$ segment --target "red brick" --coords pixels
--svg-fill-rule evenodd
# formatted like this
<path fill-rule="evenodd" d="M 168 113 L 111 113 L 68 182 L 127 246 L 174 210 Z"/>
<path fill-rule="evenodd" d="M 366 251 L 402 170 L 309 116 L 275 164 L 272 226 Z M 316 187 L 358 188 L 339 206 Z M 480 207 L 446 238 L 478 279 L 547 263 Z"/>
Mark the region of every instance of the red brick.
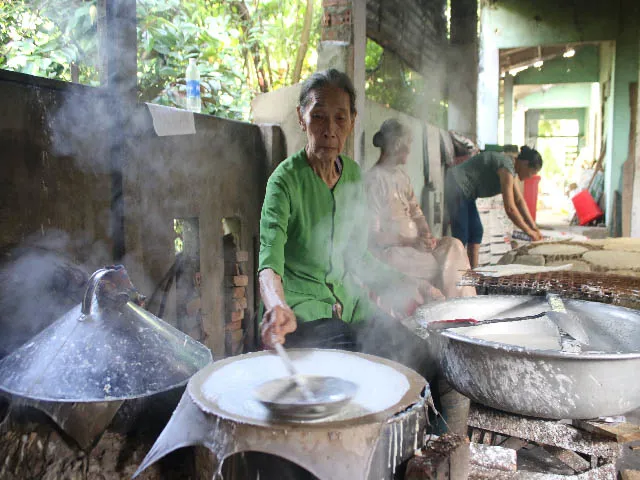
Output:
<path fill-rule="evenodd" d="M 244 298 L 245 296 L 245 291 L 246 291 L 245 287 L 234 287 L 232 290 L 232 298 L 238 299 L 239 298 Z"/>
<path fill-rule="evenodd" d="M 231 302 L 230 307 L 230 311 L 234 312 L 244 310 L 248 307 L 248 303 L 246 297 L 242 298 L 234 299 Z"/>
<path fill-rule="evenodd" d="M 237 287 L 244 287 L 248 286 L 249 282 L 249 279 L 247 275 L 237 275 L 233 277 L 233 285 Z"/>
<path fill-rule="evenodd" d="M 234 331 L 241 330 L 242 328 L 242 322 L 240 319 L 239 321 L 227 323 L 225 326 L 225 330 L 228 332 L 232 332 Z"/>

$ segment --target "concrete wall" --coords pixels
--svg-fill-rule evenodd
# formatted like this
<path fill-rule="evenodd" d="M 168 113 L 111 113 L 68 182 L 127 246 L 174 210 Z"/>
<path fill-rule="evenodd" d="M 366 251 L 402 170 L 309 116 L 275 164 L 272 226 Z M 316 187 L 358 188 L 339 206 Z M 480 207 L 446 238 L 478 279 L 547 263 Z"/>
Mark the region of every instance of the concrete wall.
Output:
<path fill-rule="evenodd" d="M 257 124 L 277 124 L 282 131 L 285 139 L 286 151 L 286 158 L 304 147 L 306 143 L 306 137 L 299 124 L 296 109 L 300 92 L 300 84 L 281 88 L 265 94 L 257 95 L 252 102 L 253 121 Z"/>
<path fill-rule="evenodd" d="M 70 85 L 0 70 L 0 180 L 1 184 L 0 221 L 0 247 L 28 242 L 46 246 L 71 258 L 91 271 L 111 260 L 110 221 L 111 180 L 106 164 L 105 123 L 95 125 L 95 129 L 86 129 L 72 117 L 62 118 L 67 102 L 81 108 L 98 101 L 94 90 L 77 85 Z M 81 135 L 74 140 L 71 131 L 74 127 L 80 129 Z"/>
<path fill-rule="evenodd" d="M 222 218 L 235 217 L 241 221 L 239 249 L 251 252 L 245 273 L 250 277 L 248 292 L 249 316 L 253 311 L 255 284 L 254 246 L 258 238 L 260 212 L 266 181 L 265 151 L 258 126 L 204 115 L 195 115 L 196 134 L 159 137 L 154 132 L 150 115 L 145 106 L 140 106 L 137 113 L 138 134 L 131 146 L 132 158 L 125 171 L 125 186 L 127 263 L 137 267 L 131 277 L 150 288 L 158 283 L 175 260 L 173 218 L 198 218 L 200 231 L 200 255 L 203 326 L 206 336 L 206 343 L 218 357 L 224 356 L 224 263 L 222 242 L 223 232 Z"/>
<path fill-rule="evenodd" d="M 448 129 L 460 132 L 471 138 L 476 138 L 476 101 L 478 82 L 478 0 L 450 0 L 450 44 L 447 53 L 448 68 L 446 76 L 448 91 Z"/>
<path fill-rule="evenodd" d="M 587 83 L 579 83 L 575 84 L 565 84 L 555 85 L 544 91 L 536 92 L 518 100 L 518 108 L 540 109 L 561 108 L 589 108 L 591 100 L 591 84 Z"/>
<path fill-rule="evenodd" d="M 254 247 L 259 227 L 259 217 L 268 165 L 259 126 L 195 114 L 196 134 L 159 137 L 155 133 L 147 106 L 139 105 L 123 127 L 128 134 L 125 149 L 127 161 L 124 171 L 125 255 L 123 261 L 135 285 L 149 296 L 175 261 L 173 218 L 199 217 L 203 326 L 208 336 L 206 342 L 218 357 L 224 355 L 224 301 L 222 238 L 222 217 L 237 217 L 241 220 L 240 249 L 250 251 L 247 269 L 250 279 L 248 290 L 249 315 L 254 309 Z M 71 241 L 53 245 L 86 266 L 88 271 L 112 262 L 110 232 L 111 186 L 108 133 L 110 105 L 102 99 L 100 90 L 82 87 L 0 71 L 0 145 L 3 187 L 0 208 L 0 247 L 22 242 L 31 235 L 48 236 L 58 232 L 68 235 Z"/>
<path fill-rule="evenodd" d="M 619 17 L 618 4 L 599 0 L 587 0 L 576 2 L 549 0 L 494 0 L 486 3 L 483 9 L 483 20 L 489 26 L 488 33 L 497 48 L 513 48 L 590 41 L 601 41 L 615 39 L 619 30 Z"/>
<path fill-rule="evenodd" d="M 477 43 L 465 46 L 453 46 L 450 50 L 448 69 L 446 78 L 447 84 L 448 110 L 447 114 L 448 122 L 447 128 L 461 133 L 471 138 L 476 138 L 476 102 L 478 73 L 477 68 L 478 48 Z"/>

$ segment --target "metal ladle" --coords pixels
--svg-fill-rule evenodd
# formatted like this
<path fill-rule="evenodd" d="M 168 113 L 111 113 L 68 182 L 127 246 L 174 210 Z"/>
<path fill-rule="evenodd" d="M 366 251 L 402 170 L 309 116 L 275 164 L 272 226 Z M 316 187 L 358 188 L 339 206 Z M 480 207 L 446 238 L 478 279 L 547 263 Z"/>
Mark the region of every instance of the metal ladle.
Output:
<path fill-rule="evenodd" d="M 589 341 L 589 337 L 582 325 L 579 318 L 574 314 L 567 311 L 564 305 L 562 298 L 556 294 L 548 293 L 546 297 L 548 303 L 551 307 L 551 311 L 546 312 L 547 316 L 555 323 L 559 331 L 561 339 L 561 346 L 563 351 L 571 351 L 577 353 L 581 351 L 583 345 L 588 345 Z"/>
<path fill-rule="evenodd" d="M 305 377 L 299 373 L 283 346 L 275 340 L 275 336 L 272 336 L 272 342 L 275 350 L 283 362 L 290 375 L 292 380 L 300 390 L 305 399 L 310 402 L 315 400 L 315 397 L 308 384 Z"/>

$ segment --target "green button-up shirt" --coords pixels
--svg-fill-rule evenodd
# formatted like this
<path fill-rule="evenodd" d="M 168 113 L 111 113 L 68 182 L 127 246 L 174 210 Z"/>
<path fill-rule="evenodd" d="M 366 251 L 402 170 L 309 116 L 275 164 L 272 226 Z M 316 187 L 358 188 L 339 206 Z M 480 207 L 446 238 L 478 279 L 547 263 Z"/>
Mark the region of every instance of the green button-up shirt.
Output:
<path fill-rule="evenodd" d="M 301 150 L 281 163 L 269 178 L 261 216 L 259 270 L 272 269 L 282 278 L 286 302 L 301 321 L 331 318 L 333 305 L 338 301 L 343 305 L 342 319 L 349 323 L 363 320 L 371 313 L 372 307 L 356 278 L 378 293 L 390 282 L 402 282 L 405 277 L 376 259 L 367 251 L 368 229 L 364 189 L 359 166 L 352 160 L 342 155 L 342 173 L 338 182 L 332 190 L 309 166 L 305 150 Z"/>

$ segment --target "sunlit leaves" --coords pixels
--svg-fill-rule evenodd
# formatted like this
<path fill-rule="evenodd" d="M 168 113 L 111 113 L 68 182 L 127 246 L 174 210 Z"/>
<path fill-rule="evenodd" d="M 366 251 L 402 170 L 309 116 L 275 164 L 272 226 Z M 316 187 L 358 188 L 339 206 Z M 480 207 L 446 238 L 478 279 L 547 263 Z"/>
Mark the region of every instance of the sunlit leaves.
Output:
<path fill-rule="evenodd" d="M 226 0 L 138 0 L 136 4 L 138 39 L 138 72 L 139 100 L 174 106 L 183 106 L 185 97 L 185 73 L 189 58 L 196 58 L 201 76 L 201 94 L 203 102 L 203 112 L 236 119 L 250 119 L 250 100 L 260 91 L 257 70 L 268 80 L 266 84 L 271 89 L 290 85 L 293 67 L 298 49 L 306 4 L 305 0 L 247 0 L 243 2 Z M 96 0 L 0 0 L 0 67 L 40 76 L 69 81 L 71 77 L 71 63 L 78 65 L 80 83 L 98 85 L 98 48 Z M 302 73 L 302 79 L 315 69 L 315 50 L 319 41 L 321 1 L 315 0 L 313 27 Z M 239 7 L 242 2 L 249 15 L 240 14 Z"/>

